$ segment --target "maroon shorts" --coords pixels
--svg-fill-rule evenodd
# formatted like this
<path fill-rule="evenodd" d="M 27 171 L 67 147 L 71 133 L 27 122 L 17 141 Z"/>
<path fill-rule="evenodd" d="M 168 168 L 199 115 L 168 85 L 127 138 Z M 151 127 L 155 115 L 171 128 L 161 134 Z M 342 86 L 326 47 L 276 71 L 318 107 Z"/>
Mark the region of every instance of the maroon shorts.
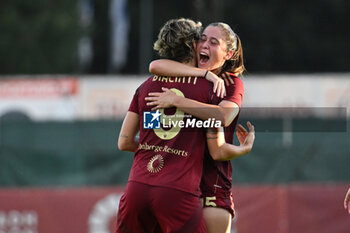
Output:
<path fill-rule="evenodd" d="M 203 208 L 208 207 L 214 207 L 221 208 L 225 209 L 231 213 L 233 219 L 235 214 L 234 207 L 234 205 L 232 197 L 232 193 L 229 194 L 231 195 L 218 195 L 214 196 L 210 195 L 202 194 L 201 200 L 202 202 Z"/>
<path fill-rule="evenodd" d="M 129 182 L 125 192 L 120 200 L 117 220 L 116 233 L 144 233 L 158 231 L 165 233 L 206 233 L 206 228 L 203 216 L 203 212 L 200 200 L 197 196 L 181 191 L 174 189 L 162 187 L 152 186 L 136 182 Z"/>

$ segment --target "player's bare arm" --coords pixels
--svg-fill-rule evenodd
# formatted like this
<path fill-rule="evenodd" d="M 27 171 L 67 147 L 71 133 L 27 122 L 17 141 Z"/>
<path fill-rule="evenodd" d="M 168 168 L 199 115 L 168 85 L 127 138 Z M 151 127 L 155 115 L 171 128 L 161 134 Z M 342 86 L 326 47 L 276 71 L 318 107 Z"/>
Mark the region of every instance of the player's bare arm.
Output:
<path fill-rule="evenodd" d="M 138 145 L 138 139 L 137 134 L 139 131 L 139 115 L 133 112 L 128 111 L 121 128 L 120 133 L 118 140 L 118 148 L 123 151 L 127 151 L 134 152 Z"/>
<path fill-rule="evenodd" d="M 255 133 L 254 126 L 250 122 L 246 122 L 249 130 L 248 132 L 243 126 L 239 124 L 237 128 L 237 132 L 236 133 L 240 143 L 240 145 L 238 146 L 226 143 L 225 140 L 223 128 L 213 129 L 209 129 L 207 132 L 207 139 L 208 147 L 210 154 L 214 160 L 223 161 L 231 160 L 235 158 L 249 153 L 252 149 L 254 143 L 255 137 Z"/>
<path fill-rule="evenodd" d="M 349 214 L 350 214 L 350 188 L 349 188 L 345 196 L 344 203 L 344 208 L 347 209 Z"/>
<path fill-rule="evenodd" d="M 149 96 L 145 98 L 146 101 L 150 101 L 146 104 L 149 106 L 154 106 L 152 110 L 163 108 L 176 107 L 187 113 L 192 115 L 203 120 L 206 120 L 210 118 L 213 118 L 222 122 L 224 127 L 229 126 L 239 112 L 239 106 L 235 103 L 231 101 L 223 100 L 217 105 L 208 104 L 193 100 L 188 98 L 182 97 L 177 95 L 169 89 L 165 88 L 162 88 L 163 92 L 155 92 L 149 93 Z"/>
<path fill-rule="evenodd" d="M 223 98 L 226 94 L 226 90 L 224 80 L 212 72 L 207 70 L 195 67 L 182 63 L 173 60 L 165 59 L 158 59 L 160 60 L 155 60 L 150 63 L 149 68 L 149 72 L 157 75 L 166 76 L 189 76 L 202 77 L 213 83 L 213 92 L 217 94 L 217 96 Z"/>

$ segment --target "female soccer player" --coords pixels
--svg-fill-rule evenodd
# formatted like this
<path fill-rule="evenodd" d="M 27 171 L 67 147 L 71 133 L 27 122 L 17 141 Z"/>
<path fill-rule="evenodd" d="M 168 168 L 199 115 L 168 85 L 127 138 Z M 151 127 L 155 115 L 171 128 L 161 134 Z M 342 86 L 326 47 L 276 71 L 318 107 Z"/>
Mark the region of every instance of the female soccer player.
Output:
<path fill-rule="evenodd" d="M 221 23 L 212 23 L 206 27 L 197 45 L 197 54 L 198 68 L 191 67 L 168 60 L 159 60 L 153 61 L 150 65 L 150 72 L 160 75 L 177 75 L 198 76 L 207 74 L 207 69 L 222 77 L 225 81 L 226 87 L 226 95 L 223 99 L 219 99 L 217 106 L 210 105 L 186 98 L 177 96 L 167 89 L 163 88 L 164 92 L 152 93 L 145 99 L 149 101 L 148 105 L 153 107 L 153 109 L 170 107 L 174 106 L 202 119 L 207 119 L 212 118 L 219 119 L 224 122 L 226 142 L 233 142 L 233 134 L 237 121 L 240 107 L 242 102 L 244 91 L 243 83 L 236 75 L 242 74 L 244 70 L 242 46 L 239 38 L 227 24 Z M 232 167 L 229 161 L 221 162 L 213 161 L 212 156 L 205 155 L 203 175 L 201 183 L 201 187 L 206 225 L 209 233 L 214 232 L 218 233 L 223 232 L 229 232 L 231 227 L 231 219 L 234 215 L 234 211 L 231 192 L 232 182 Z"/>
<path fill-rule="evenodd" d="M 161 128 L 147 129 L 148 125 L 144 124 L 146 119 L 152 122 L 159 117 L 159 112 L 149 112 L 152 108 L 146 105 L 145 98 L 149 92 L 160 91 L 163 85 L 178 94 L 206 103 L 210 103 L 213 95 L 212 86 L 207 80 L 194 77 L 164 77 L 152 76 L 143 83 L 136 91 L 121 129 L 118 144 L 119 149 L 135 152 L 134 160 L 125 192 L 120 201 L 119 210 L 117 218 L 117 232 L 153 232 L 158 226 L 163 233 L 178 232 L 206 232 L 206 227 L 203 218 L 203 214 L 199 198 L 199 187 L 202 171 L 202 166 L 205 144 L 205 131 L 199 128 L 195 128 L 186 131 L 178 127 L 174 127 L 168 131 Z M 155 48 L 161 56 L 171 58 L 193 66 L 195 64 L 194 43 L 199 36 L 200 24 L 188 19 L 169 20 L 161 30 L 156 43 Z M 242 129 L 241 134 L 245 141 L 240 146 L 226 145 L 223 140 L 210 139 L 215 143 L 209 142 L 217 151 L 215 159 L 227 159 L 231 157 L 248 153 L 251 149 L 254 139 L 254 127 L 250 126 L 250 133 Z M 180 110 L 176 109 L 175 116 L 185 115 Z M 214 131 L 214 138 L 223 135 Z M 139 140 L 134 138 L 140 130 Z M 193 93 L 193 89 L 199 90 Z M 179 120 L 187 120 L 183 118 Z"/>

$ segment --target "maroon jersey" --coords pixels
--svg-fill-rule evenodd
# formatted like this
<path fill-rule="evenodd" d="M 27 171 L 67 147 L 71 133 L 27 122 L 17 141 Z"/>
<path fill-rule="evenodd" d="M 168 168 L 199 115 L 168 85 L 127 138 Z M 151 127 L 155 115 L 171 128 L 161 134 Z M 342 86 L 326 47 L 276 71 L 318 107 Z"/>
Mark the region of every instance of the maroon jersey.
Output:
<path fill-rule="evenodd" d="M 170 88 L 179 95 L 205 103 L 211 103 L 213 97 L 212 88 L 212 84 L 203 78 L 191 77 L 170 77 L 152 76 L 141 85 L 136 91 L 130 106 L 128 110 L 139 114 L 140 118 L 140 137 L 138 147 L 135 152 L 134 160 L 129 177 L 129 181 L 134 181 L 150 185 L 172 188 L 198 195 L 199 195 L 199 186 L 201 178 L 203 165 L 203 160 L 206 140 L 205 133 L 205 128 L 192 127 L 193 123 L 186 126 L 187 122 L 193 122 L 194 118 L 178 109 L 166 109 L 165 113 L 167 117 L 165 126 L 169 126 L 168 121 L 177 122 L 175 127 L 174 122 L 170 130 L 164 127 L 157 129 L 150 129 L 144 128 L 144 119 L 152 108 L 146 105 L 145 97 L 147 97 L 149 92 L 161 92 L 162 87 Z M 159 122 L 164 123 L 165 116 L 163 110 L 161 110 L 162 114 Z M 153 115 L 155 119 L 159 115 Z M 180 125 L 181 120 L 183 124 Z"/>
<path fill-rule="evenodd" d="M 206 148 L 206 152 L 203 165 L 203 175 L 200 187 L 203 194 L 205 196 L 230 197 L 230 192 L 232 184 L 232 167 L 230 161 L 217 161 L 213 160 Z M 236 76 L 232 74 L 223 76 L 225 83 L 227 95 L 222 99 L 214 99 L 213 102 L 219 104 L 223 100 L 231 101 L 236 103 L 240 108 L 242 103 L 244 92 L 244 86 L 242 81 Z M 236 127 L 238 119 L 238 114 L 233 121 L 229 126 L 224 128 L 225 132 L 225 142 L 233 144 L 234 131 Z"/>

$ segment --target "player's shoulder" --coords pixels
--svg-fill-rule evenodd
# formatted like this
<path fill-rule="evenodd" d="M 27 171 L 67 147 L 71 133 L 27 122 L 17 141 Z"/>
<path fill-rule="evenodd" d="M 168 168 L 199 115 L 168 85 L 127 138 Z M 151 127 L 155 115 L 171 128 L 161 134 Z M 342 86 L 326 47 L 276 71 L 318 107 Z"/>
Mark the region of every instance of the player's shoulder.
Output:
<path fill-rule="evenodd" d="M 222 74 L 222 76 L 226 83 L 226 79 L 228 83 L 233 84 L 243 84 L 242 80 L 236 75 L 232 73 L 228 72 L 226 72 Z"/>
<path fill-rule="evenodd" d="M 235 88 L 240 87 L 244 88 L 244 85 L 242 81 L 239 77 L 232 73 L 226 72 L 221 75 L 221 76 L 225 82 L 226 89 L 227 88 Z"/>
<path fill-rule="evenodd" d="M 142 88 L 144 88 L 146 86 L 151 85 L 158 76 L 156 75 L 151 75 L 153 76 L 149 76 L 140 86 Z"/>
<path fill-rule="evenodd" d="M 154 75 L 150 76 L 144 81 L 144 83 L 148 83 L 152 82 L 158 78 L 160 76 Z"/>
<path fill-rule="evenodd" d="M 135 91 L 135 94 L 140 94 L 144 89 L 148 87 L 149 84 L 151 83 L 154 76 L 150 76 L 150 77 L 143 81 L 138 87 Z"/>

